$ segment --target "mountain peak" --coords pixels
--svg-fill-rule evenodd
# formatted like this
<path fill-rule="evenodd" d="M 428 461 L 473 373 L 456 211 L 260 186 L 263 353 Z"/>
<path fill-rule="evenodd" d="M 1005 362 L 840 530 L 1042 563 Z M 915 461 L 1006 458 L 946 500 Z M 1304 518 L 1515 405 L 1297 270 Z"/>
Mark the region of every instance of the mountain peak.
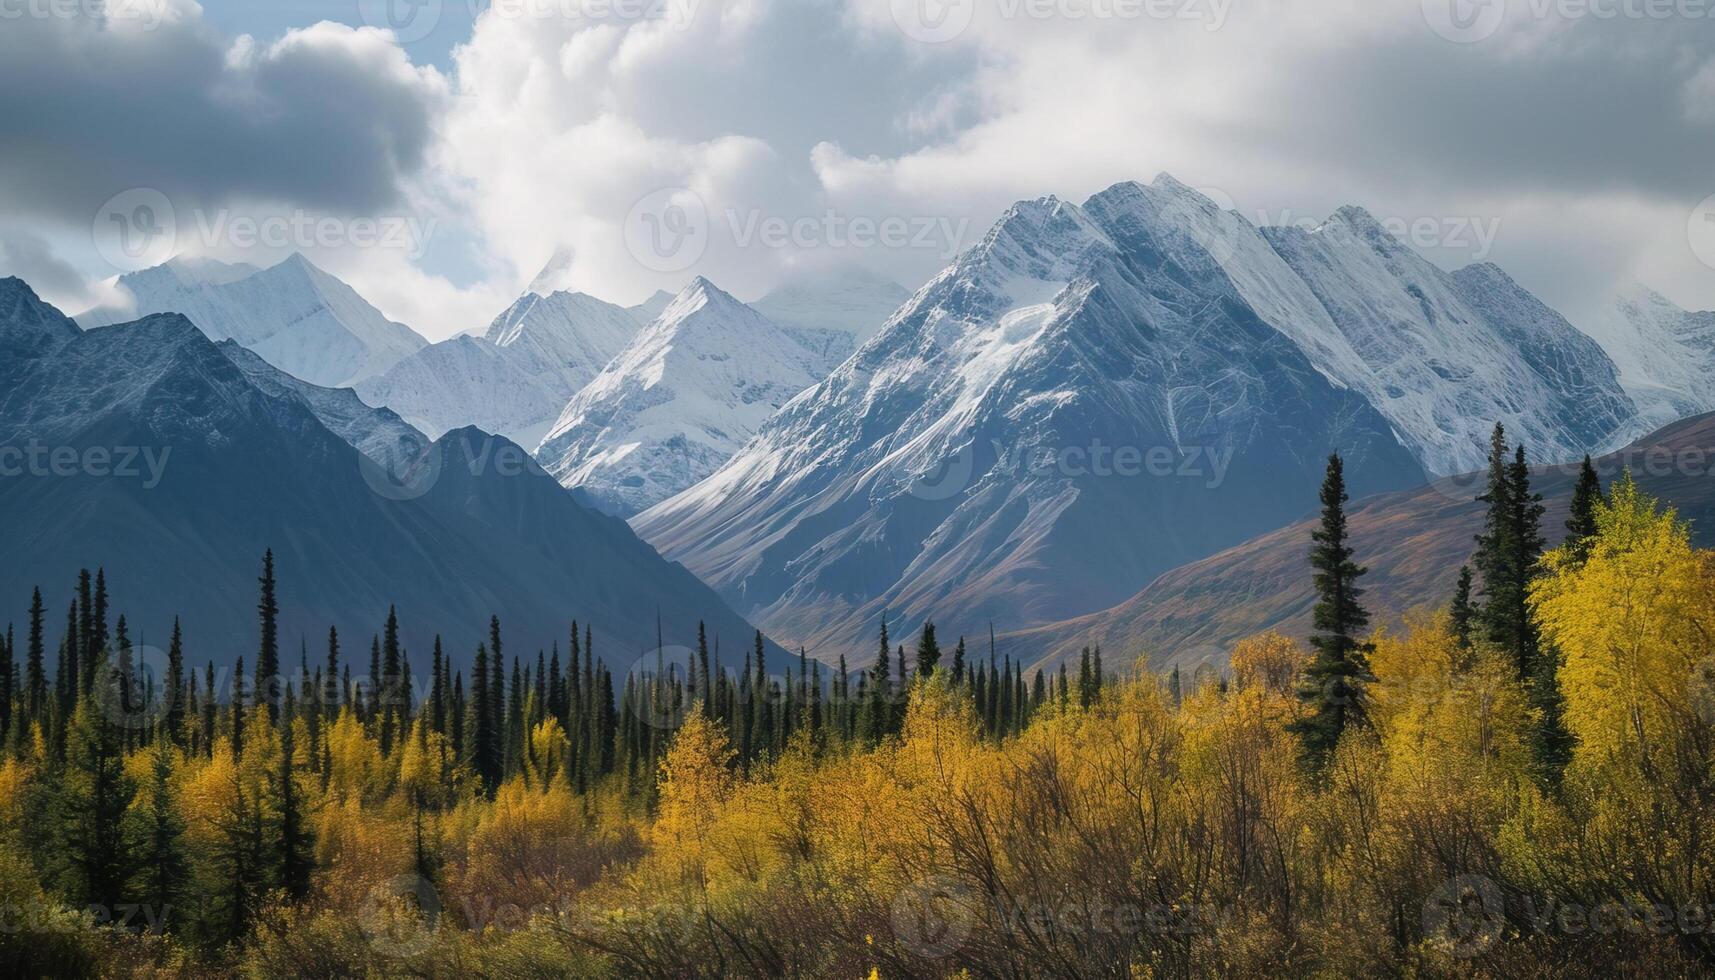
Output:
<path fill-rule="evenodd" d="M 13 353 L 19 349 L 13 338 L 22 339 L 24 352 L 35 352 L 75 338 L 80 332 L 78 327 L 58 309 L 40 298 L 29 284 L 17 277 L 0 278 L 0 336 L 7 339 L 7 349 Z"/>

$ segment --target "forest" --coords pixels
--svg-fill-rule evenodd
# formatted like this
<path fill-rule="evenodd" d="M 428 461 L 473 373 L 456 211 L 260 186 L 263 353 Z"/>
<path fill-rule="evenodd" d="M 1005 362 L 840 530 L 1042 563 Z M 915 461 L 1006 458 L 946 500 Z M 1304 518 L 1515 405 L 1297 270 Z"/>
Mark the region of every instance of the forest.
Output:
<path fill-rule="evenodd" d="M 1693 547 L 1686 522 L 1623 475 L 1604 489 L 1587 459 L 1562 544 L 1549 548 L 1526 456 L 1497 426 L 1483 496 L 1488 518 L 1455 594 L 1396 623 L 1372 622 L 1348 530 L 1342 459 L 1330 458 L 1305 569 L 1320 596 L 1308 642 L 1271 632 L 1234 645 L 1226 670 L 1152 670 L 1173 651 L 1099 651 L 1048 668 L 997 655 L 992 637 L 942 637 L 931 622 L 898 637 L 882 622 L 863 663 L 768 659 L 760 633 L 735 653 L 705 635 L 689 656 L 615 670 L 585 624 L 570 624 L 562 644 L 521 653 L 496 619 L 433 648 L 427 677 L 414 675 L 391 614 L 373 636 L 283 650 L 276 623 L 293 574 L 260 555 L 254 653 L 226 664 L 197 656 L 194 623 L 175 630 L 160 664 L 144 661 L 99 569 L 79 576 L 62 619 L 35 591 L 28 621 L 0 642 L 0 972 L 8 976 L 716 977 L 1707 976 L 1715 967 L 1715 556 Z"/>

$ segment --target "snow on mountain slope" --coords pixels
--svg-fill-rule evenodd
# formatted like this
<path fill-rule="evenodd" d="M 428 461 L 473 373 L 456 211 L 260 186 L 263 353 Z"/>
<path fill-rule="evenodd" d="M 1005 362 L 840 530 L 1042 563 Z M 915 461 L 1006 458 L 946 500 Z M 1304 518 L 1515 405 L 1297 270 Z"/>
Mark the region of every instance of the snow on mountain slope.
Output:
<path fill-rule="evenodd" d="M 674 301 L 674 294 L 659 290 L 642 303 L 626 309 L 640 324 L 645 326 L 655 321 L 661 314 Z"/>
<path fill-rule="evenodd" d="M 475 430 L 458 430 L 429 447 L 413 484 L 398 487 L 323 423 L 303 399 L 262 383 L 182 316 L 167 314 L 77 334 L 22 364 L 0 389 L 0 450 L 40 443 L 107 462 L 72 473 L 26 473 L 0 482 L 0 619 L 20 616 L 34 584 L 55 591 L 74 581 L 79 567 L 104 566 L 115 610 L 126 612 L 135 636 L 166 637 L 174 617 L 182 617 L 187 640 L 199 649 L 232 651 L 255 643 L 255 577 L 264 548 L 273 550 L 281 576 L 281 639 L 324 636 L 331 625 L 349 637 L 375 631 L 395 604 L 415 667 L 421 669 L 437 634 L 462 667 L 494 614 L 520 649 L 544 649 L 576 619 L 593 628 L 598 653 L 622 674 L 640 650 L 655 647 L 659 615 L 669 643 L 689 646 L 702 619 L 712 634 L 744 640 L 753 629 L 683 568 L 664 561 L 621 521 L 587 510 L 515 446 Z M 11 305 L 0 301 L 0 338 L 29 330 L 10 316 Z"/>
<path fill-rule="evenodd" d="M 428 343 L 407 326 L 390 321 L 341 280 L 321 270 L 298 253 L 263 271 L 247 265 L 228 265 L 210 260 L 175 260 L 158 267 L 120 277 L 118 283 L 134 300 L 130 308 L 96 308 L 79 317 L 85 327 L 102 326 L 164 312 L 182 313 L 214 340 L 232 339 L 293 376 L 322 386 L 341 387 L 379 374 Z"/>
<path fill-rule="evenodd" d="M 1338 377 L 1362 391 L 1392 422 L 1431 472 L 1442 475 L 1481 468 L 1493 422 L 1502 421 L 1541 460 L 1561 461 L 1607 447 L 1623 437 L 1634 408 L 1620 387 L 1614 367 L 1593 343 L 1489 265 L 1449 275 L 1392 236 L 1363 209 L 1348 206 L 1317 228 L 1269 228 L 1262 231 L 1288 265 L 1300 274 L 1367 370 Z"/>
<path fill-rule="evenodd" d="M 1204 272 L 1214 264 L 1258 315 L 1291 339 L 1327 377 L 1362 394 L 1392 423 L 1397 433 L 1430 472 L 1439 475 L 1468 471 L 1483 464 L 1493 423 L 1500 420 L 1524 439 L 1538 459 L 1564 460 L 1611 446 L 1627 437 L 1633 409 L 1602 349 L 1492 265 L 1482 264 L 1448 274 L 1393 237 L 1363 208 L 1343 207 L 1318 228 L 1256 226 L 1165 174 L 1149 185 L 1122 184 L 1102 196 L 1118 201 L 1161 250 L 1162 262 Z"/>
<path fill-rule="evenodd" d="M 694 281 L 595 378 L 570 400 L 536 455 L 564 486 L 578 488 L 615 514 L 630 515 L 680 492 L 720 467 L 782 405 L 816 381 L 818 359 L 772 322 L 701 278 Z"/>
<path fill-rule="evenodd" d="M 494 320 L 481 338 L 464 335 L 422 349 L 381 376 L 358 384 L 358 393 L 371 404 L 386 405 L 437 439 L 445 431 L 469 425 L 502 434 L 528 447 L 538 444 L 571 397 L 598 374 L 641 329 L 633 312 L 580 293 L 559 292 L 546 295 L 526 294 Z"/>
<path fill-rule="evenodd" d="M 893 313 L 910 297 L 910 292 L 893 281 L 863 270 L 851 270 L 803 277 L 788 283 L 749 304 L 813 352 L 819 353 L 827 374 L 851 353 L 874 335 Z"/>
<path fill-rule="evenodd" d="M 323 425 L 389 472 L 407 473 L 412 463 L 421 458 L 432 440 L 407 423 L 391 410 L 367 406 L 350 388 L 331 389 L 304 382 L 267 363 L 260 356 L 231 340 L 224 340 L 216 345 L 246 376 L 254 386 L 273 397 L 297 399 L 310 409 Z"/>
<path fill-rule="evenodd" d="M 1692 414 L 1715 411 L 1715 385 L 1710 379 L 1715 373 L 1715 312 L 1688 312 L 1646 286 L 1635 284 L 1619 294 L 1605 316 L 1586 326 L 1619 367 L 1621 382 L 1639 408 L 1637 430 L 1647 432 Z"/>
<path fill-rule="evenodd" d="M 1162 206 L 1134 185 L 1120 185 L 1079 207 L 1050 198 L 1015 205 L 978 245 L 932 281 L 830 377 L 786 406 L 731 461 L 703 483 L 633 519 L 639 532 L 671 558 L 682 562 L 783 640 L 826 651 L 870 635 L 881 615 L 904 631 L 931 615 L 950 633 L 1049 621 L 1111 605 L 1164 571 L 1301 515 L 1314 497 L 1328 452 L 1342 450 L 1355 493 L 1413 485 L 1425 474 L 1382 417 L 1356 392 L 1329 381 L 1283 333 L 1256 313 L 1210 255 L 1188 240 L 1168 240 L 1157 218 Z"/>

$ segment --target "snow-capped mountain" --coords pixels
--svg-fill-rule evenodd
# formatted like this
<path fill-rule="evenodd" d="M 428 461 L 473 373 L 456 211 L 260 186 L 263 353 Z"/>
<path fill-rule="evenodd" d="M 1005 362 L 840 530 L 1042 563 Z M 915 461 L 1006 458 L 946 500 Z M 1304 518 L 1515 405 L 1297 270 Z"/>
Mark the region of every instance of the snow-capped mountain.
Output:
<path fill-rule="evenodd" d="M 1319 227 L 1258 227 L 1164 174 L 1149 185 L 1121 184 L 1091 201 L 1128 235 L 1151 241 L 1164 268 L 1219 272 L 1259 317 L 1295 342 L 1322 374 L 1364 395 L 1432 474 L 1443 475 L 1481 468 L 1496 420 L 1524 441 L 1536 459 L 1561 461 L 1623 441 L 1633 409 L 1600 347 L 1490 264 L 1447 273 L 1392 236 L 1363 208 L 1343 207 Z"/>
<path fill-rule="evenodd" d="M 330 624 L 349 638 L 371 633 L 396 604 L 415 666 L 423 668 L 434 635 L 445 634 L 452 655 L 466 657 L 495 614 L 521 649 L 545 648 L 577 620 L 592 627 L 598 648 L 621 673 L 640 649 L 654 649 L 661 614 L 669 643 L 689 645 L 702 618 L 711 632 L 744 639 L 753 629 L 683 568 L 665 562 L 621 521 L 585 509 L 515 445 L 472 429 L 457 430 L 425 448 L 409 483 L 396 484 L 325 424 L 297 386 L 215 344 L 181 315 L 166 314 L 62 337 L 32 358 L 0 358 L 0 449 L 45 445 L 103 462 L 75 472 L 27 472 L 0 484 L 0 604 L 24 602 L 34 586 L 73 581 L 79 567 L 104 566 L 116 611 L 127 612 L 135 635 L 159 642 L 181 615 L 188 644 L 214 654 L 255 645 L 255 578 L 263 549 L 272 548 L 281 573 L 281 641 L 326 635 Z M 46 313 L 19 282 L 0 281 L 0 347 L 38 334 Z M 6 604 L 0 618 L 22 617 L 23 609 Z"/>
<path fill-rule="evenodd" d="M 493 321 L 481 338 L 462 335 L 422 349 L 381 376 L 357 385 L 358 393 L 371 404 L 386 405 L 433 437 L 467 424 L 504 435 L 524 445 L 536 446 L 571 397 L 598 374 L 641 329 L 636 313 L 580 293 L 557 292 L 545 295 L 527 293 Z"/>
<path fill-rule="evenodd" d="M 389 320 L 345 283 L 320 269 L 298 253 L 263 271 L 246 264 L 230 265 L 206 259 L 177 259 L 160 266 L 119 277 L 118 284 L 134 301 L 128 308 L 98 307 L 78 317 L 84 327 L 103 326 L 167 312 L 182 313 L 214 340 L 232 339 L 293 376 L 320 386 L 342 387 L 379 374 L 426 345 L 426 341 L 408 327 Z"/>
<path fill-rule="evenodd" d="M 803 276 L 787 283 L 749 304 L 810 350 L 819 354 L 828 374 L 878 330 L 910 296 L 909 291 L 889 279 L 861 269 Z"/>
<path fill-rule="evenodd" d="M 1692 414 L 1715 411 L 1715 346 L 1715 312 L 1688 312 L 1645 285 L 1635 284 L 1618 295 L 1606 314 L 1588 325 L 1590 334 L 1601 344 L 1620 369 L 1620 381 L 1639 408 L 1638 430 L 1647 432 Z"/>
<path fill-rule="evenodd" d="M 775 323 L 698 277 L 591 382 L 569 401 L 536 455 L 564 486 L 578 488 L 611 512 L 627 516 L 666 499 L 712 473 L 745 443 L 775 411 L 818 379 L 819 355 L 803 348 Z"/>
<path fill-rule="evenodd" d="M 931 615 L 950 632 L 1053 620 L 1117 603 L 1161 572 L 1300 516 L 1314 499 L 1328 452 L 1344 452 L 1355 495 L 1421 483 L 1425 471 L 1360 392 L 1327 376 L 1288 335 L 1251 305 L 1229 275 L 1166 214 L 1181 191 L 1127 184 L 1099 194 L 1083 207 L 1050 198 L 1015 205 L 977 246 L 928 284 L 846 363 L 763 425 L 757 437 L 708 480 L 635 518 L 634 526 L 669 557 L 682 562 L 789 644 L 848 644 L 870 633 L 883 615 L 903 630 Z M 1301 284 L 1292 299 L 1308 306 L 1315 299 Z"/>
<path fill-rule="evenodd" d="M 273 397 L 295 399 L 309 409 L 323 425 L 388 472 L 403 473 L 424 454 L 432 441 L 389 409 L 369 407 L 351 388 L 327 388 L 302 381 L 269 364 L 258 355 L 229 339 L 216 345 L 245 375 L 254 386 Z"/>

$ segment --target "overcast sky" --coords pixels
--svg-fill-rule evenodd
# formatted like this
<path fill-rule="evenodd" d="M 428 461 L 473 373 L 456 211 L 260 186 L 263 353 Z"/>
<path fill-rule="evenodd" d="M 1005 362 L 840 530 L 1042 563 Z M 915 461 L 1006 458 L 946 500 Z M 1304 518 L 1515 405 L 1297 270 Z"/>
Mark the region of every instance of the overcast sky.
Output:
<path fill-rule="evenodd" d="M 108 0 L 105 20 L 96 0 L 0 0 L 0 274 L 18 274 L 74 313 L 105 295 L 100 282 L 170 251 L 267 265 L 298 249 L 431 339 L 483 326 L 557 255 L 566 260 L 552 283 L 631 303 L 700 274 L 748 299 L 791 277 L 859 266 L 914 288 L 978 238 L 1010 202 L 1052 194 L 1078 201 L 1112 183 L 1169 172 L 1257 223 L 1315 222 L 1343 203 L 1363 205 L 1447 267 L 1492 259 L 1578 323 L 1623 283 L 1642 280 L 1686 307 L 1715 303 L 1715 0 L 354 0 Z"/>

